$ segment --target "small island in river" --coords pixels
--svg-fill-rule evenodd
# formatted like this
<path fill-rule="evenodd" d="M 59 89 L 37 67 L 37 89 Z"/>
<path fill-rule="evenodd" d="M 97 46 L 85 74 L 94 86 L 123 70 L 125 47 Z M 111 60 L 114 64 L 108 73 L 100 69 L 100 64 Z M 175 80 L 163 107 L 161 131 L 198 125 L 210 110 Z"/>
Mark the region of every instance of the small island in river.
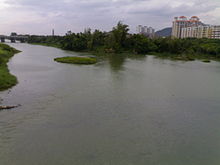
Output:
<path fill-rule="evenodd" d="M 61 57 L 59 58 L 55 58 L 54 60 L 61 63 L 76 64 L 82 64 L 86 65 L 93 64 L 97 63 L 97 59 L 92 57 Z"/>

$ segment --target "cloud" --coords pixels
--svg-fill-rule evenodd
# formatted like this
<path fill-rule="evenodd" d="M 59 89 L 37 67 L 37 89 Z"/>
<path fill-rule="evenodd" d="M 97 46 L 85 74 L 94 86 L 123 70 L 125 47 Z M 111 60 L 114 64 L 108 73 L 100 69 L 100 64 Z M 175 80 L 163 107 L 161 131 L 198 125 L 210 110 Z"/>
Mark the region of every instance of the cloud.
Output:
<path fill-rule="evenodd" d="M 120 20 L 121 20 L 130 25 L 131 31 L 134 31 L 136 25 L 141 24 L 151 26 L 160 29 L 164 27 L 171 26 L 171 23 L 174 16 L 185 15 L 187 16 L 196 15 L 200 16 L 205 23 L 213 24 L 217 24 L 220 17 L 220 4 L 219 0 L 142 0 L 0 0 L 0 10 L 1 14 L 0 17 L 1 21 L 0 26 L 0 33 L 9 33 L 12 31 L 16 31 L 19 33 L 42 34 L 49 34 L 54 27 L 57 34 L 63 34 L 68 30 L 77 31 L 75 32 L 83 31 L 84 28 L 89 27 L 93 29 L 97 28 L 103 30 L 109 30 Z"/>

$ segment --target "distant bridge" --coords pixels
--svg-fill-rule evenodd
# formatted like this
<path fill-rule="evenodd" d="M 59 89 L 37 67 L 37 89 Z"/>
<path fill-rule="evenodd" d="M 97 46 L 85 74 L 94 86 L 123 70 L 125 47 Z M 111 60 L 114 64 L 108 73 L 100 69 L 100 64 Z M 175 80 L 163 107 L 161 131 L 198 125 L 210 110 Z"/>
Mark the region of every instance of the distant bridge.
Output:
<path fill-rule="evenodd" d="M 17 42 L 15 41 L 20 41 L 22 43 L 27 42 L 28 38 L 28 36 L 20 35 L 10 36 L 0 35 L 0 38 L 1 42 L 5 42 L 6 39 L 11 41 L 13 43 Z"/>

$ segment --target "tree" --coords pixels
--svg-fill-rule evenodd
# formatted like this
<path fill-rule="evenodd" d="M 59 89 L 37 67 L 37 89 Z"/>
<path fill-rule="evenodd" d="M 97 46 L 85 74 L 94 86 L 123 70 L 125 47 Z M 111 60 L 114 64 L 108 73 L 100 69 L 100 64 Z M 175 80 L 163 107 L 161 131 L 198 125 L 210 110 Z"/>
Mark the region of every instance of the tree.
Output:
<path fill-rule="evenodd" d="M 105 33 L 102 32 L 98 30 L 95 30 L 92 35 L 90 41 L 88 43 L 88 48 L 91 50 L 93 50 L 99 47 L 100 47 L 104 46 L 105 38 L 106 37 Z"/>
<path fill-rule="evenodd" d="M 121 21 L 119 21 L 116 27 L 113 28 L 113 29 L 108 36 L 107 41 L 108 42 L 110 42 L 106 44 L 111 48 L 115 50 L 116 52 L 120 52 L 122 48 L 126 47 L 125 46 L 125 43 L 128 33 L 129 30 L 128 25 L 123 24 Z"/>
<path fill-rule="evenodd" d="M 132 36 L 133 46 L 133 51 L 139 54 L 143 54 L 155 51 L 157 48 L 155 44 L 149 39 L 146 36 L 138 34 L 136 34 Z"/>

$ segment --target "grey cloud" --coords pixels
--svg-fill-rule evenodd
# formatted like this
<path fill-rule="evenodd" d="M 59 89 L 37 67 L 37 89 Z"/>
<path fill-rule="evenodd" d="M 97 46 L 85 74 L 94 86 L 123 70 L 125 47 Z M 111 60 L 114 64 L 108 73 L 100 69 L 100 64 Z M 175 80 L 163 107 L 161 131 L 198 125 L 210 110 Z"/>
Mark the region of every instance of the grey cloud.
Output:
<path fill-rule="evenodd" d="M 23 28 L 22 32 L 37 33 L 46 33 L 53 28 L 57 29 L 57 33 L 62 34 L 71 29 L 74 31 L 82 31 L 84 27 L 99 28 L 103 30 L 108 30 L 120 20 L 122 20 L 131 26 L 132 31 L 134 31 L 136 24 L 143 24 L 156 27 L 157 28 L 162 28 L 165 26 L 171 26 L 171 22 L 174 16 L 183 15 L 191 16 L 192 15 L 203 15 L 220 7 L 220 4 L 218 0 L 166 0 L 168 1 L 160 0 L 5 0 L 8 6 L 7 11 L 2 9 L 10 21 L 12 26 L 16 26 L 20 27 L 19 30 Z M 9 10 L 13 11 L 18 14 L 14 17 L 21 21 L 21 17 L 25 16 L 27 21 L 23 20 L 21 25 L 19 21 L 13 20 Z M 34 18 L 29 18 L 24 15 L 29 15 Z M 5 29 L 11 25 L 4 25 Z M 212 16 L 217 19 L 218 17 Z"/>

